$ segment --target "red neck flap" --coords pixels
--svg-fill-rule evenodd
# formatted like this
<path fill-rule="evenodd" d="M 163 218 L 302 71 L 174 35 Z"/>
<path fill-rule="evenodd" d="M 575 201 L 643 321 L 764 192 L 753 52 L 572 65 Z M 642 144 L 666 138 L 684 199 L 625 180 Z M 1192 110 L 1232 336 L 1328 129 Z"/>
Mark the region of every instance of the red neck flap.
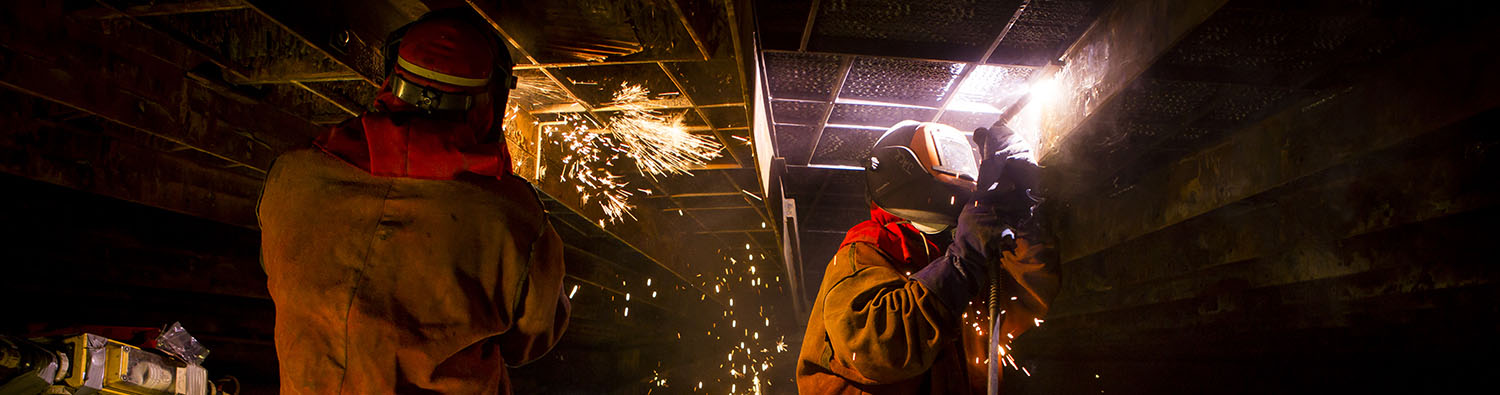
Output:
<path fill-rule="evenodd" d="M 902 219 L 871 204 L 871 219 L 856 225 L 847 232 L 846 237 L 841 244 L 841 248 L 856 242 L 868 243 L 876 246 L 888 256 L 900 262 L 896 262 L 899 270 L 916 271 L 927 265 L 936 256 L 942 253 L 936 244 L 929 241 L 907 221 Z"/>
<path fill-rule="evenodd" d="M 479 141 L 495 123 L 493 106 L 486 100 L 476 100 L 475 106 L 468 112 L 466 121 L 437 119 L 424 115 L 386 90 L 382 90 L 377 96 L 375 105 L 378 109 L 342 123 L 314 141 L 314 145 L 331 154 L 376 176 L 427 179 L 451 180 L 464 173 L 474 173 L 498 178 L 511 173 L 511 162 L 503 140 L 492 144 Z"/>

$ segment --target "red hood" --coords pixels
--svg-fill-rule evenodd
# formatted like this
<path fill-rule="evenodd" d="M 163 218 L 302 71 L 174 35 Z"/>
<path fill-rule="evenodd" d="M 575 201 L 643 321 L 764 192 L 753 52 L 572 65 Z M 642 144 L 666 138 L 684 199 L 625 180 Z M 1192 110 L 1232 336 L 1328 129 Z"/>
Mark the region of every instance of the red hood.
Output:
<path fill-rule="evenodd" d="M 928 240 L 907 221 L 881 209 L 872 203 L 870 207 L 871 211 L 871 219 L 856 225 L 847 232 L 841 248 L 856 242 L 868 243 L 876 246 L 890 258 L 897 260 L 896 264 L 899 270 L 916 271 L 924 267 L 942 252 L 937 245 Z"/>
<path fill-rule="evenodd" d="M 496 125 L 493 106 L 483 102 L 477 104 L 468 112 L 466 121 L 436 119 L 415 111 L 412 106 L 396 98 L 389 91 L 383 90 L 376 97 L 377 111 L 368 112 L 340 124 L 315 140 L 314 145 L 325 151 L 376 176 L 430 179 L 453 179 L 465 172 L 501 178 L 511 172 L 511 162 L 503 140 L 496 142 L 480 142 Z"/>

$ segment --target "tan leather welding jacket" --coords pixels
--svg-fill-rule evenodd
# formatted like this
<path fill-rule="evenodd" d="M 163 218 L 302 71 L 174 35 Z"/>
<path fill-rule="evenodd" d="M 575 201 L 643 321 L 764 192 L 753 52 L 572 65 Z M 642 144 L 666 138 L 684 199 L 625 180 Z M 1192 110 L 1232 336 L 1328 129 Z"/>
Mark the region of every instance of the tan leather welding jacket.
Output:
<path fill-rule="evenodd" d="M 358 394 L 432 392 L 449 393 L 508 393 L 507 365 L 516 366 L 539 358 L 557 342 L 566 328 L 569 306 L 561 291 L 563 246 L 548 222 L 533 189 L 523 179 L 508 175 L 499 178 L 474 174 L 450 181 L 375 176 L 316 149 L 292 151 L 280 157 L 271 169 L 258 210 L 263 240 L 263 262 L 276 308 L 275 341 L 281 372 L 281 393 Z"/>
<path fill-rule="evenodd" d="M 986 306 L 987 292 L 979 292 L 967 303 L 945 304 L 940 289 L 933 289 L 909 277 L 931 263 L 943 250 L 925 239 L 905 221 L 877 208 L 872 208 L 872 219 L 855 226 L 828 265 L 807 326 L 797 366 L 797 385 L 801 395 L 851 394 L 984 394 L 987 364 L 985 350 L 988 316 Z M 1032 320 L 1045 315 L 1048 303 L 1056 291 L 1058 278 L 1041 246 L 1023 238 L 1016 254 L 1006 253 L 997 266 L 1005 268 L 1009 292 L 1003 296 L 1004 322 L 1001 330 L 1015 336 L 1034 326 Z M 1036 293 L 1020 291 L 1024 289 L 1039 289 Z"/>

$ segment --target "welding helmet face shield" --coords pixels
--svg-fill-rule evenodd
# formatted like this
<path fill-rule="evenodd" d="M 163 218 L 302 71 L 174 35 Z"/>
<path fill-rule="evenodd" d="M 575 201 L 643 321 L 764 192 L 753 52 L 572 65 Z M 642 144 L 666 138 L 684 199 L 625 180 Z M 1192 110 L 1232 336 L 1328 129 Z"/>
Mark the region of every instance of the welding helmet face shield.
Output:
<path fill-rule="evenodd" d="M 887 130 L 876 143 L 864 160 L 868 198 L 878 207 L 923 228 L 924 233 L 934 233 L 955 225 L 963 206 L 971 200 L 976 187 L 975 181 L 978 171 L 976 151 L 969 138 L 957 129 L 939 123 L 904 121 Z"/>

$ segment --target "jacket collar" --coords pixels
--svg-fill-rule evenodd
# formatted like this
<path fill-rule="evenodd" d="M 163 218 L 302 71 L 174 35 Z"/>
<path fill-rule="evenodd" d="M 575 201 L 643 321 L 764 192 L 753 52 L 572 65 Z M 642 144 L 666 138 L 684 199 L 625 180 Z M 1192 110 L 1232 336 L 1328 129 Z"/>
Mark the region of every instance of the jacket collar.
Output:
<path fill-rule="evenodd" d="M 907 221 L 888 212 L 871 203 L 870 207 L 871 219 L 860 223 L 849 230 L 840 246 L 842 248 L 857 242 L 867 243 L 876 247 L 889 258 L 893 260 L 899 270 L 917 271 L 941 253 L 937 246 L 928 240 Z"/>

